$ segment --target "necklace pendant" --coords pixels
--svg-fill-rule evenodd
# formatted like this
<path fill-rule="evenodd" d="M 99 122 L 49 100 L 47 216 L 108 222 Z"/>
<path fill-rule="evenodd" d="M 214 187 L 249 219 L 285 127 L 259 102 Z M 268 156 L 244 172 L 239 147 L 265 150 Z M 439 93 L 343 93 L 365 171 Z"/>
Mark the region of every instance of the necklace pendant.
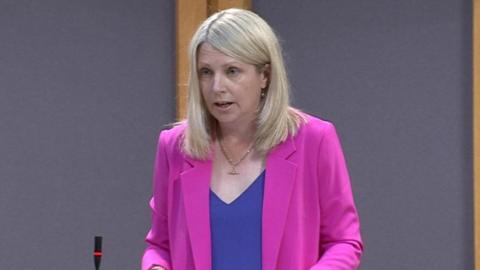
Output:
<path fill-rule="evenodd" d="M 239 174 L 235 169 L 235 167 L 232 167 L 232 170 L 229 172 L 227 173 L 230 175 L 239 175 Z"/>

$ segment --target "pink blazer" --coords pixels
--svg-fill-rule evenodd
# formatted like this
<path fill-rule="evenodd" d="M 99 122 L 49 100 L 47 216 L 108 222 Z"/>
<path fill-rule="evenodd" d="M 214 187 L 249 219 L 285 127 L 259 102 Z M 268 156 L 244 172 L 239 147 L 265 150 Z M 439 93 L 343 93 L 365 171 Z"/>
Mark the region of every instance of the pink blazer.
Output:
<path fill-rule="evenodd" d="M 308 122 L 301 127 L 295 136 L 291 136 L 267 154 L 262 221 L 262 270 L 327 270 L 354 269 L 358 267 L 363 249 L 360 233 L 359 218 L 354 204 L 349 177 L 341 147 L 334 126 L 330 123 L 307 115 Z M 153 197 L 150 203 L 152 210 L 152 226 L 146 238 L 147 245 L 142 262 L 142 270 L 147 270 L 153 265 L 160 265 L 170 270 L 211 270 L 211 243 L 209 209 L 209 193 L 212 165 L 211 157 L 204 161 L 193 159 L 180 151 L 179 144 L 185 125 L 180 125 L 160 133 L 154 172 L 154 186 Z"/>

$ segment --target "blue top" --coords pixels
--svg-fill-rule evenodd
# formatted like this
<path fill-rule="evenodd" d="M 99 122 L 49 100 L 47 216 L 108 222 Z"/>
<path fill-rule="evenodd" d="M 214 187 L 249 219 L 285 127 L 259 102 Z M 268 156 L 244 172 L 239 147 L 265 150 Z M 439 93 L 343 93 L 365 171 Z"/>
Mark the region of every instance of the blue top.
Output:
<path fill-rule="evenodd" d="M 223 201 L 212 191 L 210 191 L 210 210 L 212 246 L 212 270 L 262 270 L 262 212 L 265 169 L 242 194 L 232 202 L 228 204 Z"/>

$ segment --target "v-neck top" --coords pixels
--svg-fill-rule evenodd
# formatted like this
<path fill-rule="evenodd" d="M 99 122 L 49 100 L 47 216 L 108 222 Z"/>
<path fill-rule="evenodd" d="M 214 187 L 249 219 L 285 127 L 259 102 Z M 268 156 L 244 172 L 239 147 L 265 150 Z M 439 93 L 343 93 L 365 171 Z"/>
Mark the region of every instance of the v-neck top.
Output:
<path fill-rule="evenodd" d="M 214 192 L 210 190 L 210 216 L 212 252 L 212 270 L 261 270 L 262 266 L 262 213 L 265 169 L 242 194 L 229 204 L 220 199 Z"/>

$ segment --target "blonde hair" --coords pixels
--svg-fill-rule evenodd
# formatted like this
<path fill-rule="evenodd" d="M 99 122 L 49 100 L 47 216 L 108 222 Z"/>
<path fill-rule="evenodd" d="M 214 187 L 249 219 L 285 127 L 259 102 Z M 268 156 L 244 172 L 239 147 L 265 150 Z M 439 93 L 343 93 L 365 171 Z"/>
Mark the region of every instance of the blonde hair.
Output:
<path fill-rule="evenodd" d="M 183 152 L 197 159 L 205 159 L 209 154 L 212 137 L 217 122 L 209 112 L 201 94 L 197 72 L 197 52 L 200 45 L 206 42 L 222 53 L 245 63 L 253 65 L 260 71 L 268 64 L 270 68 L 267 75 L 269 79 L 265 97 L 261 101 L 257 120 L 254 147 L 259 153 L 264 154 L 291 135 L 295 135 L 300 125 L 305 120 L 300 112 L 289 105 L 289 84 L 279 42 L 271 27 L 258 15 L 250 11 L 239 9 L 228 9 L 212 15 L 201 24 L 192 38 L 189 49 L 190 67 L 188 90 L 187 117 L 187 125 L 183 139 Z"/>

